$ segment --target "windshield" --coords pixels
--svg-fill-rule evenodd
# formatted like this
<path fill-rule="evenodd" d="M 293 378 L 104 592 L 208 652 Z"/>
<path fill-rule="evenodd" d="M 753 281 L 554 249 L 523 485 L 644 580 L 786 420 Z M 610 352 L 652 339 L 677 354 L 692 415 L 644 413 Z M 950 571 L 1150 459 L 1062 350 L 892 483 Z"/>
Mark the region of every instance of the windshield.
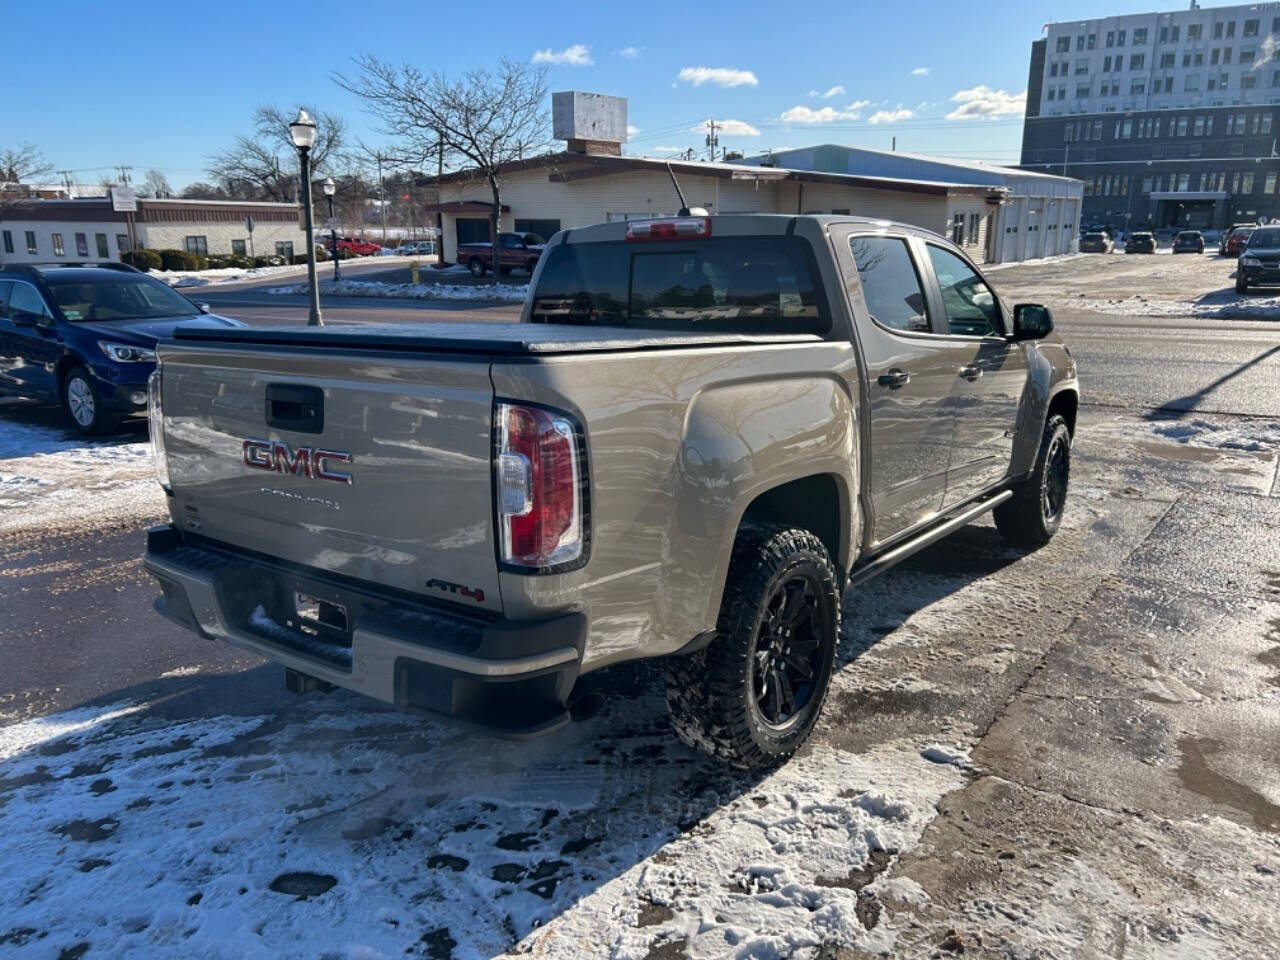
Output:
<path fill-rule="evenodd" d="M 1248 247 L 1251 249 L 1266 248 L 1270 249 L 1280 247 L 1280 228 L 1270 228 L 1254 231 L 1249 238 Z"/>
<path fill-rule="evenodd" d="M 55 301 L 67 319 L 72 322 L 141 319 L 151 319 L 199 313 L 194 304 L 161 282 L 134 273 L 108 277 L 46 277 L 46 283 Z"/>

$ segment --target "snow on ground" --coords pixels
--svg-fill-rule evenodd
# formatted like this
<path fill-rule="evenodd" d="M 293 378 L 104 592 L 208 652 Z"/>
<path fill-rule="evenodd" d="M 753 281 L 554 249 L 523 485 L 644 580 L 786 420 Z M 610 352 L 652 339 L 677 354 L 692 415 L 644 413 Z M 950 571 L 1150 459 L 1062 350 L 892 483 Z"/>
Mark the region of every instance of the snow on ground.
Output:
<path fill-rule="evenodd" d="M 1082 296 L 1059 301 L 1061 306 L 1119 316 L 1181 317 L 1220 319 L 1280 320 L 1280 296 L 1240 295 L 1228 290 L 1208 294 L 1195 300 L 1185 299 L 1156 299 L 1139 293 L 1123 298 L 1095 299 Z"/>
<path fill-rule="evenodd" d="M 988 264 L 982 267 L 982 272 L 987 273 L 1013 267 L 1058 264 L 1081 258 L 1087 254 L 1073 253 L 1047 257 L 1035 258 L 1018 261 L 1012 261 L 1001 263 Z"/>
<path fill-rule="evenodd" d="M 528 284 L 489 284 L 475 285 L 418 283 L 395 284 L 372 281 L 342 280 L 321 280 L 319 286 L 321 295 L 407 299 L 471 300 L 522 302 L 528 293 Z M 300 295 L 309 292 L 306 284 L 270 288 L 265 292 L 276 295 Z"/>
<path fill-rule="evenodd" d="M 70 430 L 8 420 L 0 406 L 0 534 L 26 529 L 48 530 L 75 525 L 86 520 L 145 521 L 162 515 L 165 501 L 152 469 L 149 443 L 125 442 L 110 438 L 99 440 L 79 437 Z"/>
<path fill-rule="evenodd" d="M 193 287 L 268 278 L 275 276 L 306 275 L 307 264 L 286 265 L 249 268 L 211 268 L 193 271 L 175 271 L 153 270 L 149 275 L 177 287 Z M 389 261 L 392 266 L 423 258 L 417 257 L 388 255 L 377 259 L 381 262 Z M 332 269 L 330 260 L 317 263 L 318 268 Z M 369 258 L 362 260 L 342 261 L 342 263 L 367 262 Z M 457 268 L 463 273 L 466 268 Z"/>
<path fill-rule="evenodd" d="M 346 693 L 288 701 L 274 717 L 216 716 L 180 722 L 157 722 L 134 704 L 115 704 L 12 725 L 0 737 L 0 853 L 8 875 L 0 890 L 0 956 L 54 957 L 82 942 L 100 957 L 490 957 L 510 950 L 548 957 L 644 957 L 654 940 L 686 938 L 692 956 L 805 957 L 825 940 L 875 945 L 877 932 L 863 930 L 851 874 L 878 855 L 914 846 L 943 794 L 963 784 L 962 772 L 921 758 L 922 743 L 888 743 L 860 755 L 819 746 L 763 779 L 732 772 L 676 743 L 657 690 L 614 695 L 599 715 L 552 737 L 526 743 L 499 741 L 399 713 Z"/>

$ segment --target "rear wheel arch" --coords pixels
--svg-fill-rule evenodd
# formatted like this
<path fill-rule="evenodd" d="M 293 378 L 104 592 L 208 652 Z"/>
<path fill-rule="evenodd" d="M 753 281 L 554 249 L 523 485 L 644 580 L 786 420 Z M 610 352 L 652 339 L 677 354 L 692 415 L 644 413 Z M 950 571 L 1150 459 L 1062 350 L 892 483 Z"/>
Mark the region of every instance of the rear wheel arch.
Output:
<path fill-rule="evenodd" d="M 754 525 L 774 525 L 808 530 L 821 540 L 831 558 L 842 572 L 849 568 L 850 537 L 848 521 L 850 498 L 841 478 L 824 472 L 787 481 L 762 491 L 750 502 L 740 519 L 735 534 L 735 542 L 745 526 Z"/>

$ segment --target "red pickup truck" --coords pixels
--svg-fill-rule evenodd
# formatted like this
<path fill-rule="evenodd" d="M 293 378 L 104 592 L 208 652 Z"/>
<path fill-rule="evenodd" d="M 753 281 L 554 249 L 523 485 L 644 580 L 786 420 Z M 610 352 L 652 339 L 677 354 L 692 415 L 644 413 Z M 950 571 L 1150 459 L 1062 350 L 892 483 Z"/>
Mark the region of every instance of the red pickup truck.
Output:
<path fill-rule="evenodd" d="M 336 241 L 338 253 L 345 251 L 357 256 L 366 256 L 380 254 L 382 247 L 377 243 L 359 238 L 347 237 L 339 237 Z M 333 244 L 329 239 L 325 237 L 325 248 L 332 250 Z"/>
<path fill-rule="evenodd" d="M 523 269 L 532 274 L 544 250 L 545 240 L 535 233 L 498 233 L 499 262 L 498 272 L 505 275 L 515 269 Z M 460 244 L 457 249 L 456 262 L 467 266 L 474 276 L 481 277 L 488 271 L 493 269 L 493 245 L 487 241 L 478 243 Z"/>

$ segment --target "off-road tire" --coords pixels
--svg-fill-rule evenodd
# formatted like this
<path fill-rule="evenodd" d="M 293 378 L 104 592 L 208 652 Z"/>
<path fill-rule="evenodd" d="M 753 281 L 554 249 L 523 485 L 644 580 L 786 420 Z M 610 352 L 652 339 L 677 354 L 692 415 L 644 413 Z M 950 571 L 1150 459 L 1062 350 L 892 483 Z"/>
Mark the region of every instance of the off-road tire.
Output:
<path fill-rule="evenodd" d="M 487 271 L 487 269 L 483 261 L 477 257 L 472 257 L 468 262 L 468 268 L 473 276 L 479 278 L 484 276 Z"/>
<path fill-rule="evenodd" d="M 60 391 L 60 399 L 69 423 L 79 432 L 86 435 L 97 435 L 113 431 L 119 427 L 119 416 L 104 412 L 92 377 L 83 366 L 76 366 L 68 370 L 63 379 Z"/>
<path fill-rule="evenodd" d="M 812 532 L 775 525 L 746 524 L 735 541 L 714 639 L 700 652 L 669 658 L 666 674 L 667 703 L 674 728 L 684 743 L 743 769 L 767 768 L 787 760 L 805 741 L 815 725 L 828 692 L 839 635 L 841 598 L 838 573 L 822 542 Z M 768 724 L 752 688 L 757 640 L 768 613 L 769 601 L 800 577 L 813 588 L 813 634 L 820 639 L 812 661 L 813 679 L 806 701 L 782 728 Z"/>
<path fill-rule="evenodd" d="M 1069 485 L 1071 436 L 1064 417 L 1054 414 L 1046 421 L 1032 476 L 1013 487 L 1013 497 L 996 507 L 993 513 L 996 526 L 1005 539 L 1019 546 L 1037 547 L 1046 544 L 1058 530 L 1065 508 Z M 1047 505 L 1047 486 L 1056 480 L 1048 473 L 1055 468 L 1056 462 L 1051 462 L 1051 453 L 1056 457 L 1059 448 L 1064 458 L 1062 484 L 1056 510 L 1050 511 Z"/>

